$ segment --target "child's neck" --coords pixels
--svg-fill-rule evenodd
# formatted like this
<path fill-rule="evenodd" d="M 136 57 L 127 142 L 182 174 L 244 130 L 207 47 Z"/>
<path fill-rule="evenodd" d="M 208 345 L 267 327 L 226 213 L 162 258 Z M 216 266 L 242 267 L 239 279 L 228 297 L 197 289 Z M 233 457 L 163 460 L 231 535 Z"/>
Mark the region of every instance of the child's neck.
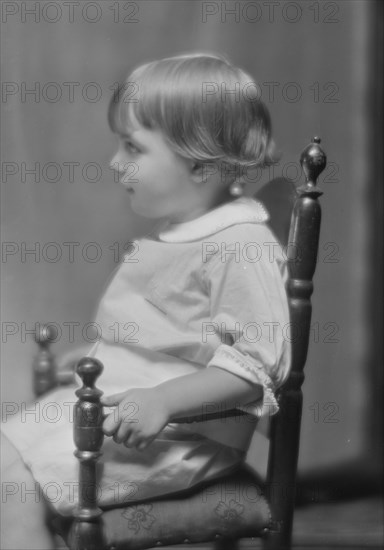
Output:
<path fill-rule="evenodd" d="M 212 200 L 205 204 L 185 214 L 167 217 L 168 224 L 174 224 L 183 223 L 191 221 L 200 217 L 223 204 L 231 202 L 237 198 L 231 195 L 227 189 L 223 189 L 225 190 L 219 195 L 212 198 Z"/>

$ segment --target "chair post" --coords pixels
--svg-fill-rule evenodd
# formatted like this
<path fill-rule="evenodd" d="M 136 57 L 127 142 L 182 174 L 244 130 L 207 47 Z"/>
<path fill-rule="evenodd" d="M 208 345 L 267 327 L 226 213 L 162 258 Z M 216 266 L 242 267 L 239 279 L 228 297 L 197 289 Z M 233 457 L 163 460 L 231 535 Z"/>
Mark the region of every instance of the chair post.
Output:
<path fill-rule="evenodd" d="M 321 218 L 321 209 L 317 198 L 323 193 L 316 189 L 317 178 L 326 166 L 326 157 L 319 145 L 321 140 L 315 137 L 302 153 L 300 160 L 307 182 L 297 189 L 298 197 L 293 208 L 287 251 L 289 277 L 286 286 L 290 311 L 290 338 L 292 346 L 291 371 L 289 378 L 279 393 L 279 412 L 271 420 L 270 446 L 266 486 L 272 513 L 272 521 L 265 540 L 265 547 L 269 550 L 288 550 L 291 546 L 292 531 L 295 497 L 296 474 L 298 461 L 302 407 L 302 394 L 301 387 L 304 380 L 304 366 L 306 361 L 309 341 L 312 308 L 310 298 L 313 291 L 312 280 L 316 267 Z"/>
<path fill-rule="evenodd" d="M 51 342 L 55 339 L 55 335 L 51 327 L 38 324 L 34 338 L 39 347 L 39 349 L 32 366 L 33 370 L 33 387 L 35 396 L 38 397 L 57 386 L 57 370 L 54 356 L 49 348 Z"/>
<path fill-rule="evenodd" d="M 74 408 L 74 441 L 77 449 L 74 453 L 80 462 L 79 485 L 79 497 L 78 506 L 74 514 L 75 520 L 72 526 L 69 539 L 71 550 L 105 550 L 102 520 L 102 511 L 97 505 L 96 463 L 101 454 L 100 450 L 103 443 L 102 423 L 103 419 L 103 409 L 99 399 L 103 392 L 94 387 L 96 380 L 103 370 L 103 366 L 101 362 L 93 358 L 84 357 L 77 365 L 76 371 L 83 381 L 83 386 L 75 392 L 79 399 Z"/>

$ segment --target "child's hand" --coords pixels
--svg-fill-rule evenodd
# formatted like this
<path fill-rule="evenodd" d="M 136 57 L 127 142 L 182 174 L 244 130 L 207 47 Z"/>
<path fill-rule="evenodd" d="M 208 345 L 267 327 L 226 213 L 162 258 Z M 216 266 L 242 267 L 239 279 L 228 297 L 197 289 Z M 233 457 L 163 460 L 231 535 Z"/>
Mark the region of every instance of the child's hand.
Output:
<path fill-rule="evenodd" d="M 108 436 L 113 435 L 113 438 L 116 443 L 122 443 L 127 447 L 137 447 L 139 451 L 145 449 L 169 421 L 169 414 L 166 405 L 155 388 L 136 388 L 114 395 L 102 397 L 100 402 L 104 405 L 110 407 L 116 406 L 115 410 L 108 415 L 103 423 L 103 432 Z"/>

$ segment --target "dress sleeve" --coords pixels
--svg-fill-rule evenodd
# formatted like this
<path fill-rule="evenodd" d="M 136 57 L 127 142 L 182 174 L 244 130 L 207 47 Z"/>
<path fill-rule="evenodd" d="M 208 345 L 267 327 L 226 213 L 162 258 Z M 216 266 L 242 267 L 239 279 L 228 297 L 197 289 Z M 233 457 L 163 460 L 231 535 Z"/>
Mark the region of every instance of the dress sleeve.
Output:
<path fill-rule="evenodd" d="M 263 388 L 263 398 L 238 408 L 258 417 L 275 414 L 279 409 L 274 391 L 288 378 L 290 366 L 289 310 L 285 288 L 286 265 L 273 234 L 265 226 L 261 231 L 256 225 L 243 224 L 234 241 L 222 243 L 217 252 L 207 262 L 204 270 L 210 299 L 210 315 L 212 323 L 212 329 L 221 341 L 207 367 L 219 367 L 245 379 Z"/>

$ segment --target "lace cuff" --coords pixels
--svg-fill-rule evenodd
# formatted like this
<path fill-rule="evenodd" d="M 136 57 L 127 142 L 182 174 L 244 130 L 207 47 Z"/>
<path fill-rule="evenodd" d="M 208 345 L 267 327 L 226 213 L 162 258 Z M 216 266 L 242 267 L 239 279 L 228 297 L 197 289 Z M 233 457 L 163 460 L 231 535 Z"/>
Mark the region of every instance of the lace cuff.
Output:
<path fill-rule="evenodd" d="M 236 408 L 260 418 L 260 417 L 268 415 L 272 416 L 278 412 L 279 408 L 274 392 L 274 385 L 271 379 L 266 373 L 263 367 L 257 363 L 255 359 L 247 354 L 243 354 L 233 347 L 222 343 L 217 349 L 213 357 L 207 365 L 207 368 L 214 366 L 221 368 L 237 375 L 263 387 L 263 398 L 261 399 Z"/>

